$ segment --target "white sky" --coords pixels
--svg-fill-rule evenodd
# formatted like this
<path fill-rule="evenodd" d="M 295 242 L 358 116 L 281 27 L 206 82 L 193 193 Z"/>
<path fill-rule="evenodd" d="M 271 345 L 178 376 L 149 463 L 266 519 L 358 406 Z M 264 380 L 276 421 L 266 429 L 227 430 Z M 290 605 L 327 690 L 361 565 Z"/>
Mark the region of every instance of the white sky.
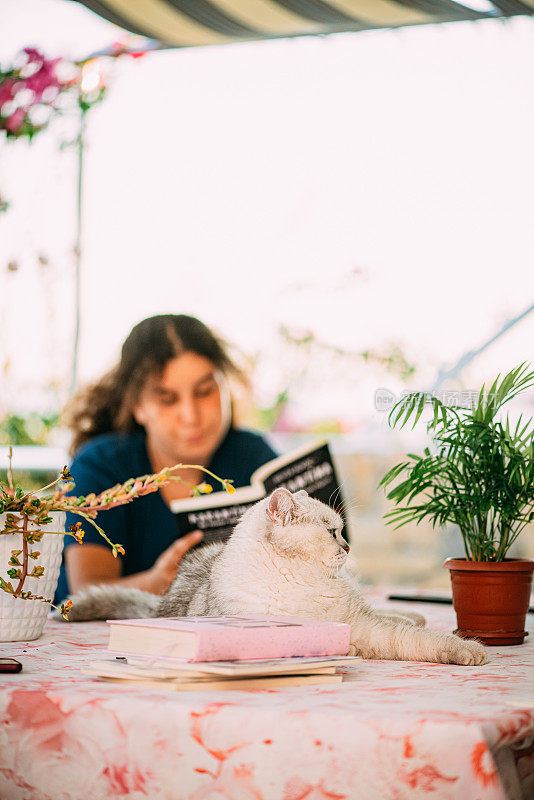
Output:
<path fill-rule="evenodd" d="M 505 23 L 490 21 L 157 53 L 121 64 L 105 102 L 89 115 L 86 168 L 80 372 L 83 379 L 93 377 L 112 364 L 131 325 L 149 314 L 172 311 L 196 314 L 252 354 L 262 351 L 258 395 L 267 401 L 295 367 L 276 341 L 276 326 L 313 330 L 325 341 L 351 349 L 387 349 L 396 343 L 422 368 L 413 388 L 427 388 L 440 365 L 454 363 L 466 350 L 476 348 L 504 322 L 534 301 L 533 254 L 534 19 L 517 18 Z M 0 146 L 0 194 L 11 201 L 11 210 L 0 218 L 0 300 L 2 361 L 10 360 L 7 406 L 36 404 L 33 388 L 45 373 L 65 382 L 72 326 L 72 249 L 74 234 L 75 171 L 72 154 L 58 152 L 58 143 L 74 131 L 66 119 L 29 146 L 23 142 Z M 39 46 L 49 56 L 81 56 L 115 41 L 118 30 L 71 1 L 56 0 L 2 0 L 0 34 L 0 61 L 4 66 L 23 45 Z M 294 413 L 301 421 L 335 416 L 354 421 L 373 421 L 373 394 L 376 386 L 402 387 L 387 374 L 351 366 L 330 376 L 322 365 L 304 393 L 297 394 Z M 468 389 L 532 356 L 533 320 L 528 319 L 462 376 Z M 51 258 L 48 285 L 34 262 L 39 251 Z M 21 271 L 7 275 L 4 265 L 16 257 Z"/>

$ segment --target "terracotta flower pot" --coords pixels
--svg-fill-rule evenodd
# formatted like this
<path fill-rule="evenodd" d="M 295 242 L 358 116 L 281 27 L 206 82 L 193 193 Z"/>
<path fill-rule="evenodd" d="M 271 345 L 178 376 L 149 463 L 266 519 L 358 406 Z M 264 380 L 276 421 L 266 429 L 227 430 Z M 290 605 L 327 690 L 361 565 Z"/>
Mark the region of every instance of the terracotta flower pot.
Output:
<path fill-rule="evenodd" d="M 506 559 L 501 562 L 475 562 L 462 558 L 448 558 L 443 566 L 450 570 L 454 610 L 456 611 L 458 628 L 453 632 L 465 638 L 475 638 L 487 645 L 512 645 L 521 644 L 528 633 L 525 629 L 525 620 L 529 605 L 534 563 L 533 559 Z"/>

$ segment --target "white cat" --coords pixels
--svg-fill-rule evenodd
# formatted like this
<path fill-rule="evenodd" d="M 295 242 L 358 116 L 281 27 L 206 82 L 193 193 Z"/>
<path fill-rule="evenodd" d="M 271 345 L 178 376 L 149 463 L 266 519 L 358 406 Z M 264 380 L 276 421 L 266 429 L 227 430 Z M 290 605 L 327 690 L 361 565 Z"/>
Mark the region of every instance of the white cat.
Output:
<path fill-rule="evenodd" d="M 139 590 L 109 586 L 95 587 L 72 597 L 74 605 L 69 615 L 71 620 L 158 616 L 235 615 L 250 613 L 298 616 L 349 623 L 351 629 L 350 654 L 369 658 L 426 661 L 467 665 L 484 664 L 487 660 L 486 649 L 478 642 L 422 628 L 420 615 L 382 614 L 369 608 L 344 566 L 349 547 L 341 535 L 342 519 L 334 510 L 302 491 L 292 494 L 281 487 L 246 512 L 225 544 L 212 544 L 188 553 L 181 562 L 177 577 L 167 594 L 161 598 Z"/>

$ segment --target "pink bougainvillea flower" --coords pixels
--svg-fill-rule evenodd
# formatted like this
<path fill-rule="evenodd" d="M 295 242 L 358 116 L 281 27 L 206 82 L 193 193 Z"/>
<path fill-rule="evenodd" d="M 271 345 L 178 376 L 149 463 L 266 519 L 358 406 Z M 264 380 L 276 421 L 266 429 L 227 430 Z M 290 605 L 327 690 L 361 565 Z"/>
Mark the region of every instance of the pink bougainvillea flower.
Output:
<path fill-rule="evenodd" d="M 44 92 L 48 89 L 60 89 L 62 85 L 57 76 L 55 70 L 56 66 L 61 59 L 57 59 L 44 61 L 39 69 L 34 73 L 25 79 L 25 88 L 29 89 L 34 92 L 36 101 L 40 100 Z"/>
<path fill-rule="evenodd" d="M 22 126 L 27 111 L 23 108 L 17 108 L 6 121 L 5 126 L 8 131 L 12 133 L 17 133 Z"/>
<path fill-rule="evenodd" d="M 7 79 L 0 83 L 0 108 L 6 103 L 11 101 L 14 98 L 16 82 L 13 80 Z"/>
<path fill-rule="evenodd" d="M 30 63 L 42 62 L 45 60 L 43 55 L 36 48 L 30 47 L 24 48 L 24 53 L 27 55 L 29 64 Z"/>

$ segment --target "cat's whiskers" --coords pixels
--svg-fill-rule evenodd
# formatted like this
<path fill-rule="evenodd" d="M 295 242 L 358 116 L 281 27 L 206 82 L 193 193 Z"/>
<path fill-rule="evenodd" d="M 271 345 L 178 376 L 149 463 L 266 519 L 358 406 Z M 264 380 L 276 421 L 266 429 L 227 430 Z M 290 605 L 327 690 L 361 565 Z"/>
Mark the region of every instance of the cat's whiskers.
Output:
<path fill-rule="evenodd" d="M 331 494 L 328 500 L 327 505 L 335 511 L 336 509 L 335 505 L 337 497 L 340 495 L 342 489 L 346 482 L 347 481 L 343 481 Z"/>
<path fill-rule="evenodd" d="M 342 498 L 340 503 L 336 504 L 337 497 L 336 496 L 331 504 L 329 500 L 328 506 L 336 513 L 346 518 L 349 510 L 352 510 L 352 507 L 349 507 L 349 501 Z M 336 491 L 335 495 L 339 495 L 343 486 L 344 486 L 346 482 L 343 482 Z M 356 504 L 357 501 L 353 499 L 351 503 Z"/>
<path fill-rule="evenodd" d="M 341 508 L 343 514 L 346 516 L 351 512 L 358 508 L 360 503 L 354 498 L 350 501 L 343 501 L 340 508 Z"/>

